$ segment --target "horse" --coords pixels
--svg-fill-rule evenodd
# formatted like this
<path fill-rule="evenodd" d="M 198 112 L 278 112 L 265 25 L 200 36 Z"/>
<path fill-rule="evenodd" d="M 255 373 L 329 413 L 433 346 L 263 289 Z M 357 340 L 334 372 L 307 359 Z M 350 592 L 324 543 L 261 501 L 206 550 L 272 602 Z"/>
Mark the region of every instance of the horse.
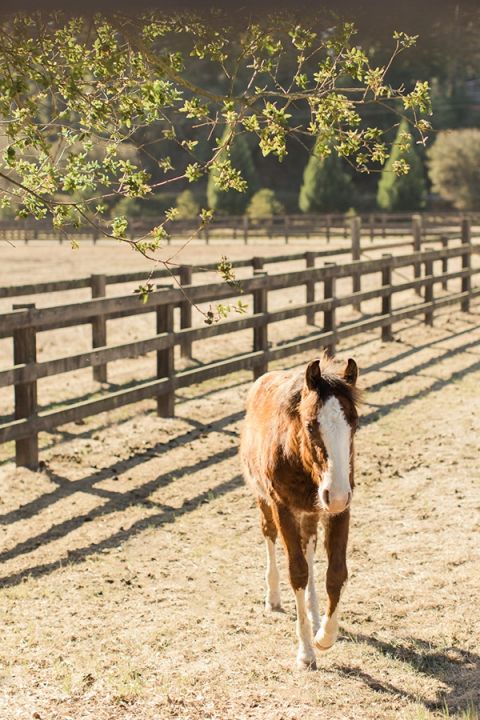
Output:
<path fill-rule="evenodd" d="M 351 357 L 342 369 L 336 361 L 324 355 L 298 370 L 267 372 L 258 378 L 249 391 L 240 448 L 241 460 L 246 483 L 255 495 L 260 512 L 261 526 L 266 545 L 266 587 L 265 608 L 269 611 L 282 611 L 278 569 L 276 561 L 276 540 L 280 534 L 287 556 L 290 583 L 295 596 L 297 618 L 296 630 L 298 640 L 297 667 L 304 669 L 316 669 L 315 647 L 321 652 L 329 650 L 337 639 L 339 624 L 339 601 L 348 577 L 346 558 L 351 503 L 354 486 L 354 437 L 358 424 L 358 409 L 361 393 L 357 387 L 358 367 Z M 327 605 L 324 615 L 320 617 L 314 578 L 314 558 L 319 521 L 324 526 L 324 542 L 328 564 L 326 574 Z"/>

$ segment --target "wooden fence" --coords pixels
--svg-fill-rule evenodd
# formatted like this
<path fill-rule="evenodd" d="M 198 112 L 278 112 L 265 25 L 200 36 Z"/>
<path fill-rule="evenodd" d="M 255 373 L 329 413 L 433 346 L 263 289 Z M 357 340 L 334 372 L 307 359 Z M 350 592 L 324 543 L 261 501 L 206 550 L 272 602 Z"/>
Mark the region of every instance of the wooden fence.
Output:
<path fill-rule="evenodd" d="M 432 218 L 428 226 L 421 215 L 402 215 L 406 222 L 401 239 L 378 243 L 378 236 L 372 237 L 368 230 L 362 223 L 360 217 L 349 219 L 347 241 L 338 246 L 320 250 L 263 257 L 263 265 L 267 265 L 304 260 L 308 268 L 318 259 L 341 255 L 350 255 L 353 260 L 360 260 L 364 253 L 409 249 L 414 252 L 419 251 L 424 244 L 440 244 L 445 247 L 458 238 L 460 221 L 456 224 L 433 224 Z M 92 298 L 106 297 L 108 286 L 144 281 L 147 273 L 143 271 L 116 274 L 94 274 L 88 277 L 0 287 L 0 298 L 19 298 L 23 296 L 33 296 L 86 288 L 90 288 Z M 172 265 L 169 270 L 161 268 L 148 275 L 152 280 L 173 277 L 182 285 L 190 285 L 194 275 L 217 270 L 217 263 L 211 263 L 200 266 L 190 265 Z M 257 269 L 257 258 L 232 260 L 233 269 L 248 268 Z M 0 337 L 4 336 L 0 326 Z"/>
<path fill-rule="evenodd" d="M 246 216 L 227 216 L 215 215 L 212 221 L 198 234 L 207 244 L 216 239 L 224 242 L 230 240 L 248 243 L 263 237 L 282 239 L 286 244 L 295 237 L 308 238 L 326 238 L 327 243 L 332 238 L 347 238 L 350 231 L 352 217 L 347 214 L 284 214 L 264 219 L 253 219 Z M 87 227 L 75 228 L 68 228 L 68 234 L 63 230 L 55 229 L 48 220 L 1 220 L 0 225 L 0 239 L 29 243 L 41 240 L 68 242 L 70 237 L 82 236 L 83 240 L 89 238 L 95 243 L 104 237 L 99 231 Z M 365 233 L 371 238 L 408 234 L 412 223 L 412 213 L 362 213 L 355 216 L 362 226 Z M 463 216 L 456 212 L 440 213 L 424 212 L 413 217 L 419 218 L 424 232 L 448 233 L 460 223 Z M 198 219 L 176 220 L 168 224 L 170 239 L 176 237 L 185 238 L 197 232 L 199 227 Z M 134 239 L 149 233 L 152 227 L 165 219 L 160 216 L 147 219 L 132 219 L 129 224 L 129 238 Z M 480 223 L 480 215 L 469 213 L 468 218 L 474 224 Z"/>
<path fill-rule="evenodd" d="M 313 262 L 304 270 L 267 275 L 262 258 L 257 258 L 254 275 L 242 281 L 243 294 L 253 296 L 253 314 L 209 326 L 174 328 L 174 308 L 187 306 L 184 293 L 176 287 L 161 288 L 151 295 L 147 306 L 142 306 L 134 295 L 103 298 L 48 308 L 23 307 L 0 316 L 1 335 L 13 337 L 14 367 L 0 371 L 0 387 L 15 386 L 15 418 L 0 426 L 0 443 L 16 441 L 16 464 L 34 468 L 38 465 L 38 434 L 68 423 L 148 398 L 156 398 L 160 416 L 173 416 L 176 389 L 241 370 L 252 369 L 255 378 L 267 370 L 269 362 L 310 350 L 318 352 L 323 345 L 333 354 L 338 340 L 378 328 L 384 341 L 391 339 L 393 326 L 398 321 L 423 315 L 426 323 L 431 325 L 436 308 L 459 304 L 463 311 L 468 311 L 471 299 L 480 295 L 480 288 L 472 288 L 471 279 L 480 269 L 472 268 L 471 256 L 480 246 L 472 246 L 469 220 L 463 220 L 458 246 L 421 250 L 398 256 L 386 255 L 377 259 L 314 267 Z M 157 354 L 157 372 L 155 378 L 131 387 L 80 402 L 60 410 L 41 410 L 37 398 L 37 383 L 39 379 L 89 367 L 93 368 L 97 379 L 106 378 L 107 363 L 153 351 Z M 188 355 L 193 342 L 247 329 L 253 329 L 253 346 L 251 352 L 175 373 L 174 348 L 179 345 Z M 36 359 L 36 334 L 47 329 L 77 325 L 90 322 L 95 329 L 94 341 L 104 340 L 104 345 L 90 351 L 42 362 Z M 148 339 L 108 346 L 106 340 L 106 321 L 110 318 L 137 314 L 142 311 L 156 314 L 156 333 Z M 271 324 L 302 316 L 313 324 L 317 312 L 323 312 L 323 330 L 300 340 L 269 347 L 268 328 Z M 219 282 L 186 286 L 185 291 L 192 302 L 215 302 L 238 296 L 238 290 Z M 268 311 L 268 292 L 299 286 L 306 287 L 306 303 Z M 361 307 L 361 303 L 376 298 L 381 302 L 378 313 L 363 320 L 337 325 L 336 309 L 346 306 Z M 395 294 L 410 289 L 424 295 L 419 302 L 399 308 L 392 307 Z M 336 280 L 352 277 L 354 292 L 347 296 L 337 296 Z M 404 267 L 413 267 L 413 279 L 394 284 L 391 272 Z M 439 284 L 448 291 L 448 281 L 461 278 L 460 291 L 435 297 L 434 288 Z M 378 288 L 361 291 L 362 277 L 377 273 L 381 279 Z M 461 270 L 448 271 L 448 263 L 455 258 L 461 258 Z M 316 284 L 323 286 L 323 299 L 315 300 Z"/>

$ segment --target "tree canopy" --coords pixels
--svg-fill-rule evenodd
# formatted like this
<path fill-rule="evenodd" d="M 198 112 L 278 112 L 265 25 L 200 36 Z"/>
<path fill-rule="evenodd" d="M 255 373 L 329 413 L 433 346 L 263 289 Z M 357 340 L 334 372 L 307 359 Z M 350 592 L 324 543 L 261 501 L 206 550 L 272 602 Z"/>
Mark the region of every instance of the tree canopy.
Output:
<path fill-rule="evenodd" d="M 243 214 L 250 198 L 258 188 L 258 180 L 256 176 L 250 148 L 244 134 L 236 133 L 227 125 L 219 144 L 223 149 L 218 155 L 218 162 L 212 164 L 209 174 L 207 189 L 207 200 L 209 208 L 217 212 L 234 215 Z M 233 187 L 226 190 L 222 189 L 222 179 L 221 175 L 225 167 L 225 162 L 241 179 L 241 187 Z M 228 140 L 233 131 L 233 140 Z"/>
<path fill-rule="evenodd" d="M 154 12 L 133 20 L 121 14 L 104 17 L 67 17 L 60 15 L 19 15 L 2 20 L 0 100 L 3 134 L 0 167 L 2 205 L 12 205 L 21 217 L 50 218 L 59 229 L 86 223 L 113 238 L 127 239 L 128 217 L 110 214 L 112 203 L 120 198 L 147 198 L 165 189 L 183 189 L 212 173 L 220 191 L 245 191 L 247 181 L 232 163 L 230 150 L 239 134 L 251 137 L 262 155 L 285 159 L 289 142 L 296 141 L 300 147 L 316 137 L 318 154 L 327 154 L 332 148 L 362 173 L 382 166 L 390 153 L 384 130 L 366 121 L 361 110 L 376 104 L 386 107 L 399 103 L 412 117 L 412 131 L 423 140 L 430 124 L 423 116 L 430 112 L 428 83 L 418 80 L 407 86 L 389 84 L 389 72 L 395 58 L 415 43 L 415 38 L 396 31 L 389 60 L 377 68 L 355 40 L 355 29 L 351 23 L 326 23 L 322 29 L 310 24 L 300 25 L 285 13 L 247 22 L 241 32 L 220 12 L 208 17 L 185 11 L 176 15 Z M 147 236 L 128 241 L 146 255 L 154 255 L 168 233 L 168 224 L 176 215 L 173 207 Z M 406 172 L 408 163 L 402 157 L 395 163 L 394 172 Z M 136 149 L 133 158 L 123 152 L 126 144 Z M 208 221 L 209 211 L 201 212 L 202 222 Z M 173 163 L 172 148 L 177 152 Z"/>

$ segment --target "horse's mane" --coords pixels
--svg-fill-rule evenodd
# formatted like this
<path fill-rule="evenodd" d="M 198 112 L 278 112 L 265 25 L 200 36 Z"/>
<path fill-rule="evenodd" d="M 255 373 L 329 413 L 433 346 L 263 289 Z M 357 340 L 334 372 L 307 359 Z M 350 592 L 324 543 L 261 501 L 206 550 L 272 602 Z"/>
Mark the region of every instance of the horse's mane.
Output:
<path fill-rule="evenodd" d="M 343 368 L 333 359 L 329 357 L 324 353 L 319 359 L 321 372 L 321 384 L 318 392 L 321 398 L 325 399 L 331 395 L 340 396 L 351 402 L 357 409 L 362 402 L 362 393 L 361 389 L 346 382 L 343 376 Z M 290 416 L 294 416 L 298 414 L 298 408 L 301 398 L 305 375 L 305 366 L 293 371 L 290 377 L 286 382 L 283 389 L 284 393 L 282 407 Z"/>

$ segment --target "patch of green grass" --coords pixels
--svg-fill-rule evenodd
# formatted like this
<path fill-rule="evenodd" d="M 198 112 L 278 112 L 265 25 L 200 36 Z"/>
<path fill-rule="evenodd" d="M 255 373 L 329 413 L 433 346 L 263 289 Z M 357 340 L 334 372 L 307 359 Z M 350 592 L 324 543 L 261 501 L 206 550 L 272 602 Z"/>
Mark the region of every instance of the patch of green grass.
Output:
<path fill-rule="evenodd" d="M 111 689 L 114 702 L 119 703 L 130 704 L 142 696 L 144 691 L 145 683 L 141 670 L 132 666 L 131 664 L 127 663 L 124 665 L 120 665 L 116 667 L 115 671 L 110 674 L 109 681 L 109 685 Z"/>
<path fill-rule="evenodd" d="M 417 706 L 413 715 L 408 715 L 408 720 L 480 720 L 479 708 L 472 703 L 469 703 L 465 709 L 460 711 L 450 711 L 448 707 L 446 707 L 440 711 L 430 711 L 423 706 Z"/>

